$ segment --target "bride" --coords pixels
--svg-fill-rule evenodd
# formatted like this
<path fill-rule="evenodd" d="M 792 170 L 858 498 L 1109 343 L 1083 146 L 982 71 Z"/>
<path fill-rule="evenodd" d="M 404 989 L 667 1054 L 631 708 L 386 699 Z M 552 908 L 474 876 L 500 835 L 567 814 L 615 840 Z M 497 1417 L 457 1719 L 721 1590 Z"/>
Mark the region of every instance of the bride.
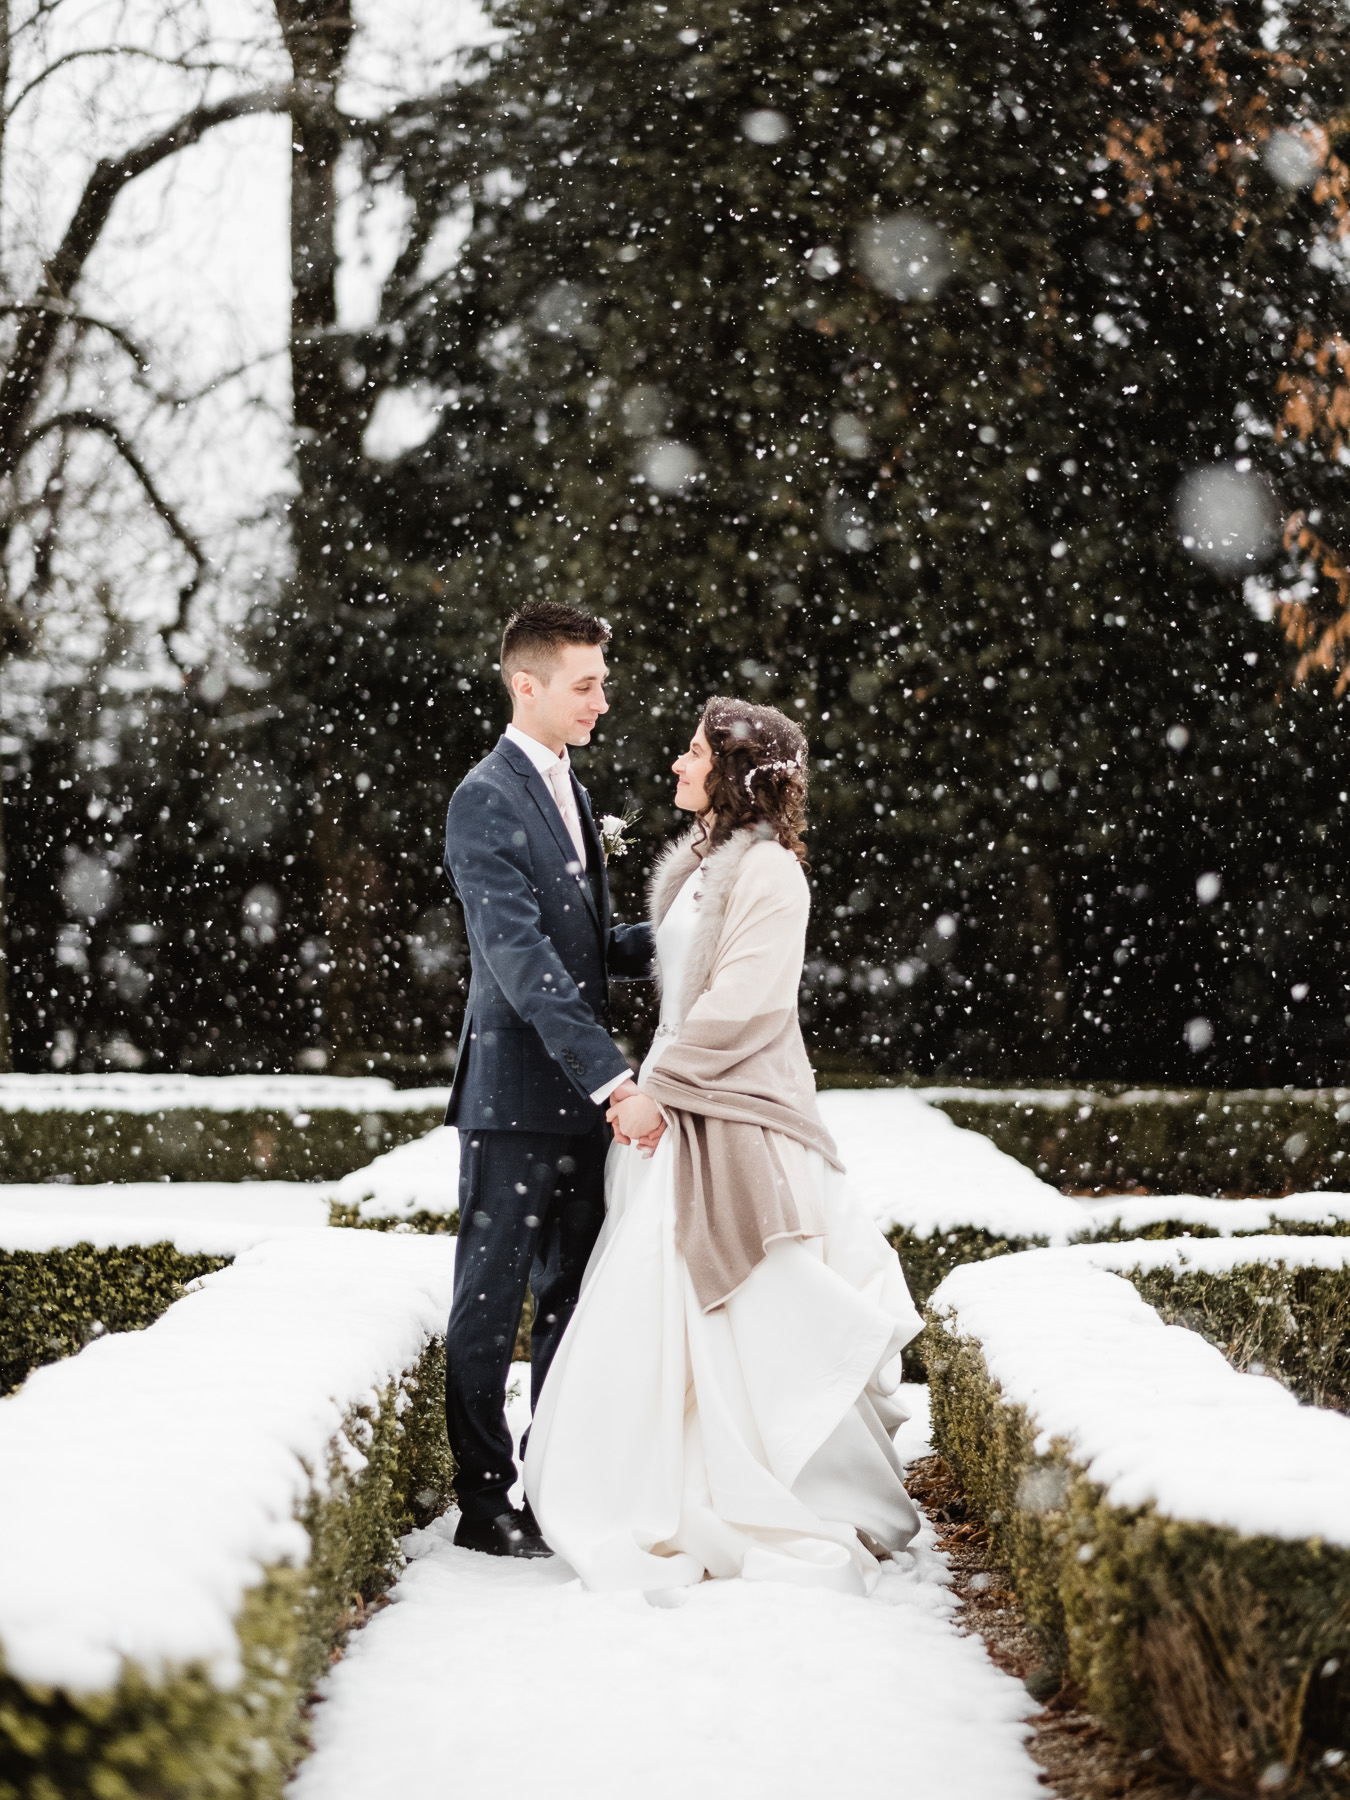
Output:
<path fill-rule="evenodd" d="M 877 1558 L 904 1547 L 918 1528 L 891 1437 L 906 1415 L 896 1401 L 901 1349 L 921 1328 L 893 1250 L 848 1190 L 833 1141 L 821 1121 L 796 1011 L 810 898 L 803 863 L 807 742 L 797 725 L 773 708 L 713 698 L 675 771 L 677 807 L 696 815 L 695 828 L 669 849 L 655 870 L 650 897 L 662 989 L 660 1027 L 638 1077 L 639 1093 L 615 1106 L 606 1181 L 607 1216 L 572 1319 L 539 1397 L 525 1460 L 526 1491 L 543 1536 L 590 1588 L 658 1590 L 714 1577 L 785 1580 L 865 1593 L 877 1578 Z"/>

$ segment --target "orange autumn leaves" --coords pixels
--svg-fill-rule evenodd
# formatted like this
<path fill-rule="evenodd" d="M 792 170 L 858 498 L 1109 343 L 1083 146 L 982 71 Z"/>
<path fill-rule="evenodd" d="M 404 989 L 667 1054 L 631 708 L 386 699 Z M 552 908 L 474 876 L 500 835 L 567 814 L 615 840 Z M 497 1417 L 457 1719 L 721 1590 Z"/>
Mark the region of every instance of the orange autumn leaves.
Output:
<path fill-rule="evenodd" d="M 1113 117 L 1105 133 L 1105 155 L 1123 176 L 1126 204 L 1140 232 L 1162 223 L 1182 233 L 1200 200 L 1195 185 L 1220 179 L 1231 200 L 1230 229 L 1241 240 L 1258 222 L 1258 181 L 1262 160 L 1278 175 L 1279 136 L 1307 168 L 1301 181 L 1316 212 L 1318 234 L 1329 245 L 1350 238 L 1350 168 L 1335 147 L 1350 129 L 1350 116 L 1280 125 L 1271 116 L 1270 94 L 1302 85 L 1309 71 L 1295 57 L 1244 39 L 1230 10 L 1207 19 L 1190 10 L 1174 14 L 1163 0 L 1145 0 L 1143 10 L 1158 21 L 1146 53 L 1165 70 L 1160 86 L 1168 96 L 1187 88 L 1210 123 L 1201 143 L 1176 137 L 1165 117 Z M 1333 677 L 1337 697 L 1350 690 L 1350 557 L 1318 532 L 1319 514 L 1298 510 L 1286 519 L 1283 547 L 1297 556 L 1302 580 L 1277 601 L 1276 616 L 1297 659 L 1293 679 L 1300 684 L 1321 673 Z M 1274 390 L 1276 442 L 1295 440 L 1317 459 L 1350 464 L 1350 340 L 1334 329 L 1324 333 L 1303 325 Z M 1140 55 L 1126 51 L 1119 71 L 1099 73 L 1101 86 L 1116 91 Z M 1181 132 L 1183 116 L 1193 122 L 1196 112 L 1188 106 L 1170 112 Z M 1107 214 L 1111 205 L 1103 200 L 1095 210 Z"/>

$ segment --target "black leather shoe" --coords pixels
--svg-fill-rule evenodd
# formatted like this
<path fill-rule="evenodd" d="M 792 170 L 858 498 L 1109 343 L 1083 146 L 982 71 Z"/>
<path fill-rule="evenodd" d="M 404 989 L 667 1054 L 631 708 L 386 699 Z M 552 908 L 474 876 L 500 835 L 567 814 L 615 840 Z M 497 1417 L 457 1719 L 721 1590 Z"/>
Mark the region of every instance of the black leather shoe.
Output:
<path fill-rule="evenodd" d="M 508 1511 L 486 1520 L 473 1520 L 461 1517 L 455 1531 L 453 1541 L 455 1545 L 495 1556 L 525 1558 L 546 1558 L 553 1554 L 540 1535 L 531 1515 L 528 1520 L 521 1511 Z"/>

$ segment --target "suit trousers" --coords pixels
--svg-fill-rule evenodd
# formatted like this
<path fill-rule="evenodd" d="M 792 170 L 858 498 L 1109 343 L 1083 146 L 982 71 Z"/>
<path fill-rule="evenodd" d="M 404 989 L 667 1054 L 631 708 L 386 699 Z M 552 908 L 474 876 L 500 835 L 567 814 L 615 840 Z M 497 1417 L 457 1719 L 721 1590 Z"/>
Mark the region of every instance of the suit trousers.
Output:
<path fill-rule="evenodd" d="M 452 1307 L 447 1331 L 446 1414 L 458 1502 L 465 1518 L 483 1520 L 507 1511 L 516 1472 L 505 1414 L 505 1392 L 527 1285 L 533 1293 L 532 1398 L 535 1403 L 577 1301 L 581 1280 L 604 1219 L 604 1167 L 612 1132 L 601 1118 L 590 1132 L 579 1135 L 461 1129 L 460 1218 Z"/>

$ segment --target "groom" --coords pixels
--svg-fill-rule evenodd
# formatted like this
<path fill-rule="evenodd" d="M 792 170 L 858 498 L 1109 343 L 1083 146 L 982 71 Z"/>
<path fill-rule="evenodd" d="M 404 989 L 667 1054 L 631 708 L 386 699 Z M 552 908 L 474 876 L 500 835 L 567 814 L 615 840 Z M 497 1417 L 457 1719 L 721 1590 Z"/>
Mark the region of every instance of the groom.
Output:
<path fill-rule="evenodd" d="M 460 1130 L 460 1220 L 453 1303 L 447 1334 L 446 1410 L 461 1516 L 454 1542 L 498 1556 L 549 1555 L 528 1507 L 514 1511 L 507 1500 L 516 1472 L 504 1410 L 506 1380 L 527 1284 L 533 1291 L 532 1393 L 535 1400 L 577 1300 L 580 1281 L 603 1220 L 607 1107 L 637 1090 L 609 1028 L 608 981 L 650 977 L 654 950 L 649 925 L 613 925 L 602 850 L 588 798 L 571 769 L 567 747 L 585 746 L 604 712 L 608 629 L 600 620 L 557 602 L 535 602 L 517 610 L 505 627 L 499 667 L 514 708 L 504 735 L 454 792 L 448 814 L 444 868 L 462 905 L 470 946 L 472 976 L 447 1120 Z"/>

